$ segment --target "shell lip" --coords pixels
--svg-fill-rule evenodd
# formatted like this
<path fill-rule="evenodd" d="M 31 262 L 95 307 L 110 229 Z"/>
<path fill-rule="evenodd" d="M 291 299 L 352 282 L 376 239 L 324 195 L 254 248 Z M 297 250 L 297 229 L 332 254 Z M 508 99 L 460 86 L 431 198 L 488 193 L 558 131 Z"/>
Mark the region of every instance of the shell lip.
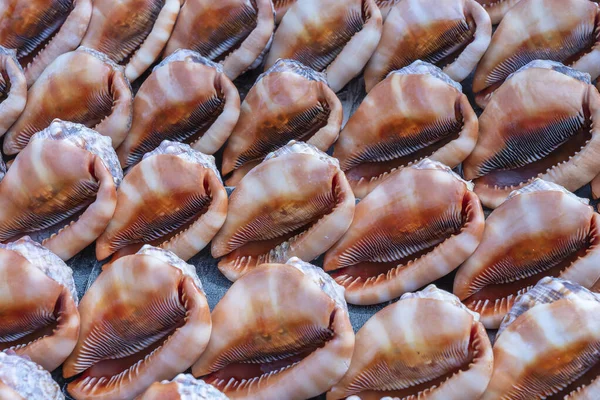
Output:
<path fill-rule="evenodd" d="M 207 58 L 203 56 L 199 53 L 193 50 L 180 48 L 168 56 L 164 59 L 152 69 L 153 72 L 160 68 L 173 62 L 190 62 L 195 63 L 209 67 L 214 69 L 220 74 L 224 73 L 222 64 L 214 62 Z"/>
<path fill-rule="evenodd" d="M 409 65 L 400 69 L 392 71 L 387 74 L 386 78 L 395 75 L 426 75 L 440 80 L 456 89 L 458 92 L 462 93 L 462 85 L 458 82 L 455 81 L 441 69 L 435 65 L 425 61 L 420 60 L 416 60 Z"/>
<path fill-rule="evenodd" d="M 268 70 L 260 74 L 256 80 L 255 85 L 265 77 L 274 73 L 291 72 L 301 76 L 308 80 L 324 83 L 324 84 L 328 85 L 326 74 L 315 70 L 299 61 L 292 59 L 285 59 L 279 58 Z"/>

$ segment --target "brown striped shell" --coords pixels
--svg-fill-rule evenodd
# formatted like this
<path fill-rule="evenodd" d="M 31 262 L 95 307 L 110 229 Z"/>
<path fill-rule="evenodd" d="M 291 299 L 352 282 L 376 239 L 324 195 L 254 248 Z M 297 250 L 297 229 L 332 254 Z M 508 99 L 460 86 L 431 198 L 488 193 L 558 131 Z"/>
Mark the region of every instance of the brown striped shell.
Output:
<path fill-rule="evenodd" d="M 223 157 L 223 175 L 233 174 L 227 181 L 227 185 L 234 186 L 245 176 L 247 172 L 260 163 L 267 154 L 285 145 L 291 140 L 301 140 L 313 145 L 324 152 L 337 140 L 342 123 L 343 113 L 341 102 L 327 84 L 324 74 L 315 71 L 294 60 L 279 60 L 269 70 L 260 76 L 245 98 L 241 108 L 240 118 L 227 143 Z"/>
<path fill-rule="evenodd" d="M 141 395 L 135 398 L 137 400 L 229 400 L 228 397 L 214 387 L 199 379 L 195 379 L 191 374 L 180 374 L 170 381 L 166 380 L 159 382 L 155 382 Z"/>
<path fill-rule="evenodd" d="M 317 71 L 325 73 L 329 85 L 335 93 L 340 91 L 349 81 L 360 73 L 373 53 L 381 37 L 382 23 L 381 14 L 374 0 L 302 0 L 294 3 L 286 13 L 274 36 L 272 47 L 267 57 L 265 68 L 270 68 L 279 59 L 294 59 Z"/>
<path fill-rule="evenodd" d="M 283 17 L 288 10 L 296 1 L 297 0 L 273 0 L 273 3 L 275 11 L 275 23 L 278 24 L 280 23 Z"/>
<path fill-rule="evenodd" d="M 5 400 L 64 400 L 65 398 L 58 385 L 52 378 L 49 372 L 27 358 L 19 356 L 13 353 L 9 354 L 0 352 L 0 399 Z"/>
<path fill-rule="evenodd" d="M 341 168 L 346 174 L 356 196 L 362 198 L 375 188 L 390 172 L 400 167 L 409 165 L 425 157 L 429 157 L 453 168 L 462 162 L 473 149 L 477 140 L 478 130 L 477 117 L 460 85 L 452 80 L 438 68 L 428 63 L 417 61 L 407 67 L 391 73 L 369 93 L 343 129 L 335 146 L 333 156 L 340 160 Z"/>
<path fill-rule="evenodd" d="M 85 399 L 127 400 L 141 394 L 155 381 L 170 379 L 189 368 L 204 350 L 210 337 L 211 323 L 209 307 L 200 282 L 193 266 L 187 264 L 170 252 L 150 246 L 145 246 L 136 254 L 123 257 L 106 266 L 100 275 L 82 298 L 79 308 L 81 315 L 81 333 L 75 349 L 63 366 L 64 378 L 76 377 L 66 386 L 69 392 L 76 400 Z"/>
<path fill-rule="evenodd" d="M 538 178 L 558 184 L 573 192 L 591 181 L 600 171 L 600 94 L 590 83 L 589 76 L 557 63 L 548 61 L 534 61 L 513 75 L 497 90 L 479 119 L 479 139 L 473 151 L 463 163 L 464 176 L 475 183 L 475 190 L 484 205 L 491 208 L 498 207 L 511 192 Z"/>
<path fill-rule="evenodd" d="M 234 79 L 246 71 L 258 67 L 270 45 L 274 28 L 274 12 L 272 0 L 186 0 L 182 7 L 173 32 L 166 46 L 165 55 L 170 55 L 178 49 L 190 49 L 213 61 L 222 63 L 224 72 L 230 79 Z"/>
<path fill-rule="evenodd" d="M 124 66 L 125 76 L 132 81 L 136 80 L 159 56 L 166 44 L 173 30 L 183 0 L 93 0 L 93 9 L 88 29 L 82 40 L 82 46 L 94 49 L 104 53 L 115 62 Z"/>
<path fill-rule="evenodd" d="M 213 310 L 213 334 L 206 350 L 192 368 L 193 374 L 222 391 L 231 399 L 251 399 L 260 400 L 275 399 L 302 400 L 316 396 L 326 391 L 344 375 L 348 367 L 354 346 L 354 336 L 343 295 L 343 289 L 320 269 L 293 257 L 285 264 L 264 264 L 252 270 L 235 282 Z"/>
<path fill-rule="evenodd" d="M 600 17 L 600 10 L 597 4 L 588 0 L 522 0 L 509 10 L 495 32 L 488 50 L 478 66 L 473 79 L 473 91 L 476 95 L 476 101 L 481 107 L 485 107 L 492 97 L 493 93 L 508 76 L 532 61 L 539 59 L 544 59 L 557 61 L 581 71 L 589 73 L 594 80 L 600 73 L 600 51 L 598 47 L 598 33 Z"/>
<path fill-rule="evenodd" d="M 410 400 L 417 399 L 461 400 L 476 399 L 484 392 L 492 373 L 493 361 L 492 347 L 484 327 L 479 321 L 479 316 L 465 308 L 455 296 L 431 285 L 419 292 L 405 294 L 400 300 L 373 315 L 357 333 L 354 353 L 347 374 L 327 394 L 327 400 L 343 399 L 353 395 L 363 400 L 396 399 Z"/>
<path fill-rule="evenodd" d="M 64 260 L 72 257 L 94 241 L 105 229 L 114 213 L 117 198 L 116 189 L 122 178 L 122 173 L 109 139 L 82 125 L 55 120 L 48 128 L 34 135 L 29 143 L 17 157 L 0 183 L 0 242 L 11 241 L 28 234 Z"/>
<path fill-rule="evenodd" d="M 417 60 L 429 62 L 438 66 L 455 81 L 462 81 L 469 75 L 485 52 L 490 42 L 492 30 L 490 18 L 483 8 L 474 0 L 402 0 L 392 8 L 385 22 L 381 39 L 365 70 L 365 85 L 368 92 L 392 71 L 405 67 Z"/>
<path fill-rule="evenodd" d="M 496 24 L 500 23 L 505 14 L 509 11 L 511 7 L 512 7 L 521 0 L 475 0 L 483 6 L 490 16 L 492 24 Z"/>
<path fill-rule="evenodd" d="M 123 141 L 131 125 L 132 102 L 133 96 L 130 85 L 121 68 L 108 59 L 103 54 L 87 48 L 81 48 L 77 50 L 60 56 L 48 67 L 30 89 L 24 111 L 6 134 L 3 146 L 4 153 L 8 155 L 16 154 L 26 146 L 33 134 L 44 129 L 56 118 L 85 125 L 110 138 L 115 148 Z"/>
<path fill-rule="evenodd" d="M 27 99 L 27 85 L 23 70 L 16 57 L 16 51 L 0 46 L 0 137 L 4 134 L 17 119 L 25 107 Z"/>
<path fill-rule="evenodd" d="M 282 263 L 289 258 L 295 256 L 305 260 L 313 260 L 330 248 L 350 226 L 354 212 L 355 200 L 349 185 L 336 160 L 305 142 L 292 142 L 268 155 L 263 162 L 248 173 L 240 182 L 231 195 L 226 220 L 222 228 L 212 241 L 212 255 L 216 258 L 222 257 L 217 267 L 229 279 L 234 281 L 258 265 L 265 263 Z"/>

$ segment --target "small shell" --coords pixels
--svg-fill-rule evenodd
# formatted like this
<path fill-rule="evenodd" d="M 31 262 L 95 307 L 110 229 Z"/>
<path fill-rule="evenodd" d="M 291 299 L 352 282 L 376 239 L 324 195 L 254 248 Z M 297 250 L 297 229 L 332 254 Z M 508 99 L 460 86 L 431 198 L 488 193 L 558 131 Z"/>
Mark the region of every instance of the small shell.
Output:
<path fill-rule="evenodd" d="M 17 119 L 25 107 L 27 99 L 27 85 L 23 70 L 20 65 L 16 57 L 16 51 L 0 46 L 0 137 L 4 134 Z"/>
<path fill-rule="evenodd" d="M 214 325 L 213 334 L 206 350 L 192 368 L 192 372 L 220 390 L 232 399 L 244 398 L 260 400 L 274 399 L 301 400 L 316 396 L 327 390 L 342 377 L 347 370 L 354 346 L 354 336 L 343 297 L 343 290 L 318 268 L 297 259 L 292 259 L 286 264 L 264 264 L 254 269 L 235 282 L 213 310 L 212 316 Z"/>
<path fill-rule="evenodd" d="M 381 14 L 374 0 L 302 0 L 294 3 L 284 17 L 275 34 L 272 47 L 267 59 L 265 68 L 270 68 L 279 59 L 294 59 L 317 71 L 323 71 L 326 75 L 328 84 L 334 92 L 340 91 L 349 81 L 360 73 L 373 53 L 381 37 L 382 25 Z"/>
<path fill-rule="evenodd" d="M 201 380 L 195 378 L 189 374 L 179 374 L 171 381 L 165 380 L 161 382 L 155 382 L 140 396 L 135 399 L 137 400 L 226 400 L 230 399 L 214 387 Z"/>
<path fill-rule="evenodd" d="M 167 44 L 165 51 L 165 56 L 170 55 L 178 49 L 190 49 L 196 51 L 206 58 L 223 64 L 224 73 L 232 80 L 246 71 L 258 67 L 270 45 L 274 28 L 274 12 L 272 0 L 186 0 L 182 7 L 173 32 Z"/>
<path fill-rule="evenodd" d="M 315 71 L 294 60 L 278 60 L 270 69 L 259 77 L 242 104 L 240 118 L 227 143 L 223 157 L 223 175 L 234 174 L 227 181 L 228 186 L 235 186 L 254 166 L 258 165 L 267 154 L 283 146 L 291 140 L 303 140 L 325 152 L 337 140 L 343 119 L 342 104 L 335 94 L 327 85 L 324 74 Z"/>
<path fill-rule="evenodd" d="M 223 257 L 218 264 L 221 271 L 232 282 L 261 263 L 281 263 L 294 255 L 304 260 L 312 260 L 329 249 L 349 227 L 354 213 L 355 199 L 344 175 L 335 159 L 305 143 L 292 141 L 287 145 L 268 155 L 263 162 L 249 172 L 240 182 L 231 195 L 227 218 L 222 228 L 212 241 L 212 254 L 214 258 Z"/>
<path fill-rule="evenodd" d="M 67 385 L 68 392 L 77 399 L 102 399 L 111 400 L 130 399 L 142 393 L 154 382 L 172 377 L 190 367 L 203 351 L 209 340 L 211 329 L 210 313 L 205 295 L 196 283 L 198 279 L 193 266 L 187 265 L 173 254 L 164 250 L 145 247 L 135 255 L 125 256 L 108 265 L 84 295 L 79 307 L 81 314 L 81 332 L 77 346 L 63 366 L 63 373 L 66 379 L 84 373 Z"/>
<path fill-rule="evenodd" d="M 24 357 L 12 354 L 7 354 L 0 352 L 0 398 L 7 400 L 63 400 L 65 399 L 58 385 L 52 378 L 49 372 L 45 370 L 40 366 Z"/>
<path fill-rule="evenodd" d="M 496 25 L 496 24 L 500 23 L 505 14 L 516 4 L 521 0 L 475 0 L 483 6 L 490 16 L 492 24 Z"/>
<path fill-rule="evenodd" d="M 110 138 L 115 149 L 123 140 L 131 125 L 132 102 L 133 96 L 128 80 L 124 76 L 122 69 L 100 53 L 90 49 L 81 48 L 57 58 L 41 75 L 34 85 L 30 88 L 25 109 L 19 118 L 6 134 L 3 146 L 4 153 L 8 155 L 16 154 L 26 146 L 33 134 L 44 129 L 56 118 L 85 125 Z"/>

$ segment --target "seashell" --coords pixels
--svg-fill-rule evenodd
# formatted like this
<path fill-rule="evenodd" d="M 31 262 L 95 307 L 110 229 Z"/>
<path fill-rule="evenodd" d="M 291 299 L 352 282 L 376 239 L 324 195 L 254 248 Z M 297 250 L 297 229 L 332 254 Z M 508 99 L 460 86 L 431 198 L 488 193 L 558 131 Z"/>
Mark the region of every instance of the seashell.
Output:
<path fill-rule="evenodd" d="M 171 251 L 184 260 L 188 260 L 206 246 L 222 226 L 226 218 L 228 199 L 213 157 L 200 153 L 181 143 L 164 141 L 158 148 L 147 154 L 141 162 L 130 169 L 117 192 L 117 205 L 114 215 L 105 231 L 96 242 L 96 255 L 99 260 L 106 258 L 118 250 L 118 255 L 136 252 L 146 242 Z"/>
<path fill-rule="evenodd" d="M 512 193 L 510 197 L 488 216 L 482 241 L 476 251 L 459 269 L 454 282 L 454 293 L 471 309 L 481 314 L 482 321 L 487 328 L 497 329 L 504 315 L 511 309 L 517 298 L 531 288 L 544 276 L 558 276 L 589 287 L 600 279 L 600 238 L 597 233 L 600 226 L 600 216 L 583 200 L 557 185 L 541 180 L 536 181 Z"/>
<path fill-rule="evenodd" d="M 469 185 L 447 167 L 439 163 L 425 159 L 412 167 L 408 167 L 395 172 L 357 205 L 351 226 L 340 240 L 326 253 L 324 267 L 345 290 L 346 300 L 352 304 L 366 305 L 380 303 L 391 300 L 408 291 L 415 290 L 451 272 L 461 264 L 475 251 L 482 237 L 484 228 L 484 214 L 478 198 L 470 189 Z"/>
<path fill-rule="evenodd" d="M 88 26 L 92 11 L 92 0 L 0 0 L 0 46 L 16 49 L 19 61 L 24 67 L 24 72 L 28 86 L 32 85 L 45 69 L 58 57 L 77 48 L 82 40 Z"/>
<path fill-rule="evenodd" d="M 7 49 L 0 45 L 0 137 L 4 134 L 17 119 L 25 107 L 27 99 L 27 85 L 23 70 L 18 62 L 15 50 Z M 2 22 L 0 18 L 0 27 Z"/>
<path fill-rule="evenodd" d="M 391 73 L 368 94 L 341 132 L 340 137 L 334 148 L 333 156 L 339 159 L 341 167 L 345 173 L 356 196 L 362 198 L 375 188 L 390 172 L 400 167 L 409 165 L 425 157 L 429 157 L 451 167 L 457 166 L 471 153 L 477 140 L 478 130 L 477 117 L 460 85 L 453 81 L 438 68 L 428 63 L 417 61 L 409 66 Z"/>
<path fill-rule="evenodd" d="M 200 282 L 193 266 L 187 264 L 170 252 L 150 246 L 145 246 L 136 254 L 120 258 L 107 266 L 82 298 L 79 308 L 81 316 L 81 332 L 77 346 L 63 366 L 64 378 L 70 378 L 80 374 L 66 388 L 75 399 L 131 399 L 141 394 L 155 381 L 170 379 L 189 368 L 206 347 L 211 333 L 211 321 L 209 307 Z"/>
<path fill-rule="evenodd" d="M 186 0 L 121 0 L 117 2 L 111 0 L 93 0 L 93 9 L 88 29 L 82 40 L 82 46 L 94 49 L 104 53 L 115 62 L 124 65 L 125 76 L 133 82 L 150 67 L 159 56 L 166 44 L 173 30 L 181 5 Z"/>
<path fill-rule="evenodd" d="M 472 87 L 476 101 L 482 108 L 487 106 L 494 91 L 512 74 L 532 61 L 539 59 L 558 61 L 577 70 L 589 73 L 594 80 L 600 73 L 600 51 L 597 47 L 599 40 L 597 35 L 600 10 L 596 3 L 586 0 L 521 0 L 508 11 L 495 32 L 488 50 L 478 66 L 473 79 Z"/>
<path fill-rule="evenodd" d="M 343 297 L 343 289 L 320 269 L 293 257 L 285 264 L 264 264 L 254 269 L 235 282 L 213 310 L 212 316 L 214 325 L 213 334 L 206 350 L 192 368 L 194 376 L 202 376 L 205 381 L 223 392 L 231 399 L 248 398 L 259 400 L 274 399 L 301 400 L 316 396 L 327 390 L 341 378 L 348 368 L 354 346 L 354 335 L 349 319 L 347 307 Z"/>
<path fill-rule="evenodd" d="M 55 118 L 83 124 L 110 138 L 115 149 L 123 141 L 131 125 L 132 100 L 133 96 L 130 85 L 121 68 L 108 59 L 103 54 L 87 48 L 81 48 L 57 58 L 43 73 L 29 91 L 27 103 L 23 112 L 6 134 L 3 146 L 4 153 L 8 155 L 16 154 L 26 146 L 33 134 L 46 128 Z"/>
<path fill-rule="evenodd" d="M 122 165 L 127 166 L 138 163 L 145 153 L 152 151 L 164 140 L 180 141 L 192 144 L 193 148 L 206 154 L 213 154 L 224 144 L 237 122 L 240 110 L 240 101 L 238 92 L 235 86 L 223 72 L 222 66 L 214 63 L 191 50 L 179 50 L 163 60 L 153 71 L 140 87 L 133 102 L 133 120 L 131 129 L 117 152 Z"/>
<path fill-rule="evenodd" d="M 340 238 L 350 225 L 354 214 L 355 199 L 348 183 L 336 160 L 312 146 L 302 142 L 292 141 L 285 146 L 268 155 L 263 162 L 249 172 L 239 183 L 229 199 L 228 215 L 223 226 L 212 242 L 212 256 L 216 258 L 223 257 L 218 264 L 220 271 L 233 282 L 248 271 L 263 263 L 281 263 L 293 256 L 306 260 L 313 260 L 326 251 Z"/>
<path fill-rule="evenodd" d="M 267 58 L 265 68 L 270 68 L 279 59 L 294 59 L 317 71 L 325 73 L 329 85 L 334 92 L 340 91 L 349 81 L 360 73 L 373 53 L 381 37 L 382 25 L 381 13 L 374 0 L 302 0 L 294 3 L 289 9 L 275 33 L 272 47 Z"/>
<path fill-rule="evenodd" d="M 214 387 L 201 380 L 197 380 L 191 374 L 180 374 L 170 381 L 166 380 L 161 382 L 155 382 L 140 396 L 136 400 L 225 400 L 229 400 L 228 397 Z"/>
<path fill-rule="evenodd" d="M 521 297 L 512 309 L 519 309 L 498 336 L 493 348 L 494 356 L 494 370 L 489 384 L 481 400 L 506 399 L 560 398 L 569 399 L 597 399 L 600 395 L 600 381 L 598 377 L 598 368 L 600 361 L 600 321 L 597 317 L 600 312 L 600 300 L 588 291 L 573 284 L 553 278 L 544 278 L 528 294 Z"/>
<path fill-rule="evenodd" d="M 270 45 L 274 28 L 274 8 L 271 0 L 222 0 L 218 1 L 208 0 L 186 0 L 181 8 L 180 14 L 172 34 L 166 46 L 165 55 L 170 55 L 178 49 L 190 49 L 213 61 L 221 63 L 225 74 L 232 80 L 248 70 L 256 68 L 261 62 Z"/>
<path fill-rule="evenodd" d="M 234 174 L 227 181 L 227 185 L 234 186 L 254 167 L 260 163 L 268 153 L 281 147 L 291 140 L 303 140 L 325 152 L 337 140 L 343 119 L 342 104 L 335 94 L 327 85 L 325 75 L 315 71 L 294 60 L 278 60 L 269 70 L 260 76 L 245 98 L 241 108 L 240 118 L 227 143 L 223 157 L 223 175 Z"/>
<path fill-rule="evenodd" d="M 519 2 L 521 0 L 475 0 L 483 6 L 490 16 L 492 24 L 496 25 L 500 23 L 505 14 L 509 11 L 509 9 Z"/>
<path fill-rule="evenodd" d="M 334 400 L 356 395 L 362 400 L 397 399 L 415 399 L 419 398 L 453 400 L 476 399 L 484 392 L 492 374 L 493 364 L 492 347 L 484 327 L 478 320 L 479 316 L 465 308 L 455 296 L 430 285 L 420 292 L 405 294 L 399 301 L 386 307 L 371 317 L 357 333 L 354 353 L 347 374 L 327 393 L 327 400 Z"/>
<path fill-rule="evenodd" d="M 0 184 L 0 242 L 14 240 L 23 235 L 29 235 L 64 260 L 72 257 L 94 241 L 105 229 L 114 213 L 117 198 L 116 189 L 122 178 L 122 172 L 109 139 L 82 125 L 55 120 L 48 128 L 32 136 L 31 141 L 16 158 Z"/>
<path fill-rule="evenodd" d="M 387 16 L 393 7 L 401 1 L 402 0 L 375 0 L 375 2 L 379 8 L 382 15 L 384 22 L 387 17 Z"/>
<path fill-rule="evenodd" d="M 47 249 L 33 241 L 28 236 L 17 241 L 0 246 L 0 320 L 4 321 L 0 327 L 0 350 L 13 349 L 18 355 L 24 355 L 51 372 L 64 362 L 75 346 L 79 332 L 79 314 L 77 308 L 78 299 L 72 271 L 60 258 Z"/>
<path fill-rule="evenodd" d="M 469 180 L 474 180 L 475 190 L 484 205 L 491 208 L 498 207 L 511 192 L 538 178 L 558 184 L 573 192 L 591 181 L 600 171 L 600 129 L 596 121 L 600 121 L 600 96 L 597 90 L 583 78 L 580 73 L 557 63 L 546 61 L 536 61 L 511 76 L 496 92 L 479 119 L 479 139 L 473 151 L 463 163 L 464 177 Z"/>
<path fill-rule="evenodd" d="M 58 385 L 52 378 L 49 372 L 45 370 L 40 366 L 25 357 L 21 357 L 15 354 L 8 354 L 0 352 L 0 399 L 11 400 L 63 400 L 65 399 Z"/>
<path fill-rule="evenodd" d="M 391 9 L 383 27 L 382 37 L 365 70 L 365 85 L 368 93 L 392 71 L 405 67 L 417 60 L 422 60 L 438 66 L 455 81 L 462 81 L 471 73 L 485 52 L 490 42 L 492 28 L 490 19 L 483 7 L 473 0 L 403 0 Z"/>

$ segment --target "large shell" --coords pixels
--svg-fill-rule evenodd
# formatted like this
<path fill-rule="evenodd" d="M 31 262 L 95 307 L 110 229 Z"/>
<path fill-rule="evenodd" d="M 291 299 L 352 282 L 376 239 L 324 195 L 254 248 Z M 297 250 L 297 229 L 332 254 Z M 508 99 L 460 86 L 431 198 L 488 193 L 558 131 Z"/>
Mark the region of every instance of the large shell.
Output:
<path fill-rule="evenodd" d="M 257 67 L 262 61 L 264 54 L 268 49 L 274 31 L 274 12 L 272 0 L 186 0 L 182 8 L 172 35 L 166 46 L 165 55 L 170 55 L 179 48 L 194 50 L 211 60 L 222 63 L 225 74 L 232 80 L 247 70 Z"/>
<path fill-rule="evenodd" d="M 478 315 L 465 309 L 458 298 L 431 285 L 421 292 L 406 294 L 400 301 L 388 306 L 371 317 L 357 333 L 355 347 L 349 369 L 343 379 L 333 387 L 327 395 L 327 400 L 337 400 L 356 394 L 361 400 L 378 400 L 382 398 L 455 400 L 476 399 L 483 393 L 492 374 L 493 361 L 492 346 L 483 325 L 478 321 Z"/>
<path fill-rule="evenodd" d="M 382 23 L 381 14 L 374 0 L 302 0 L 294 3 L 285 15 L 274 36 L 273 44 L 266 61 L 266 68 L 270 68 L 279 59 L 294 59 L 319 72 L 323 71 L 326 75 L 327 81 L 334 92 L 341 90 L 349 81 L 360 73 L 373 53 L 381 37 Z"/>
<path fill-rule="evenodd" d="M 512 7 L 521 0 L 475 0 L 483 6 L 490 16 L 492 24 L 498 24 L 509 10 Z"/>
<path fill-rule="evenodd" d="M 327 390 L 341 378 L 347 370 L 354 347 L 354 337 L 342 289 L 320 269 L 293 257 L 285 264 L 264 264 L 250 271 L 234 284 L 216 306 L 212 314 L 214 326 L 212 337 L 206 350 L 191 369 L 195 376 L 204 376 L 204 380 L 221 390 L 232 399 L 247 398 L 258 400 L 276 399 L 301 400 L 316 396 Z"/>
<path fill-rule="evenodd" d="M 122 173 L 109 139 L 82 125 L 55 120 L 48 128 L 34 135 L 29 143 L 17 157 L 0 183 L 0 243 L 28 234 L 64 260 L 69 259 L 94 241 L 105 229 L 113 215 L 116 205 L 116 188 L 122 178 Z"/>
<path fill-rule="evenodd" d="M 488 50 L 477 67 L 473 81 L 473 90 L 476 94 L 476 102 L 484 108 L 490 100 L 493 93 L 508 76 L 533 60 L 542 59 L 559 61 L 578 70 L 588 72 L 594 80 L 600 73 L 600 49 L 598 49 L 598 21 L 600 21 L 600 12 L 597 4 L 587 0 L 522 0 L 508 11 L 494 34 Z"/>
<path fill-rule="evenodd" d="M 136 254 L 123 257 L 108 265 L 84 295 L 79 307 L 81 315 L 81 333 L 74 351 L 63 366 L 63 373 L 66 379 L 81 373 L 75 380 L 68 384 L 68 391 L 77 399 L 130 399 L 142 393 L 155 381 L 171 378 L 190 367 L 206 347 L 211 333 L 211 319 L 207 301 L 193 266 L 186 264 L 172 253 L 161 249 L 145 246 Z"/>
<path fill-rule="evenodd" d="M 490 19 L 485 10 L 474 0 L 401 0 L 390 12 L 384 24 L 382 38 L 365 71 L 365 85 L 368 92 L 392 71 L 409 65 L 418 59 L 436 64 L 455 81 L 463 81 L 475 67 L 489 45 L 492 31 Z"/>
<path fill-rule="evenodd" d="M 27 96 L 27 85 L 23 70 L 19 64 L 16 55 L 16 51 L 8 49 L 0 46 L 0 137 L 4 134 L 17 119 L 25 107 Z"/>
<path fill-rule="evenodd" d="M 49 372 L 45 370 L 40 366 L 24 357 L 21 357 L 15 354 L 8 354 L 0 352 L 0 399 L 7 400 L 63 400 L 65 399 L 58 385 L 52 378 Z"/>
<path fill-rule="evenodd" d="M 133 104 L 133 120 L 131 130 L 117 151 L 122 166 L 133 165 L 141 160 L 144 154 L 153 150 L 164 140 L 180 141 L 192 144 L 193 148 L 206 154 L 213 154 L 224 144 L 237 122 L 240 110 L 240 101 L 237 89 L 224 73 L 221 65 L 212 62 L 192 50 L 178 50 L 159 64 L 141 86 L 135 97 Z"/>
<path fill-rule="evenodd" d="M 174 142 L 164 141 L 157 149 L 147 154 L 142 161 L 129 170 L 117 192 L 117 205 L 115 213 L 106 230 L 96 242 L 96 256 L 100 261 L 118 250 L 120 254 L 136 252 L 143 244 L 149 243 L 171 251 L 184 260 L 188 260 L 206 246 L 222 226 L 226 218 L 228 198 L 215 165 L 214 158 L 191 149 L 188 145 Z"/>
<path fill-rule="evenodd" d="M 125 66 L 125 75 L 129 80 L 134 81 L 157 59 L 165 46 L 173 30 L 183 0 L 118 0 L 93 0 L 93 10 L 88 29 L 82 41 L 82 45 L 103 52 L 114 61 Z"/>
<path fill-rule="evenodd" d="M 18 153 L 26 146 L 33 134 L 44 129 L 56 118 L 85 125 L 110 138 L 115 149 L 123 140 L 131 125 L 132 102 L 133 96 L 130 85 L 121 68 L 109 60 L 102 54 L 90 49 L 82 48 L 57 58 L 44 72 L 30 89 L 25 109 L 19 118 L 6 134 L 3 146 L 4 153 L 10 155 Z"/>
<path fill-rule="evenodd" d="M 329 249 L 343 234 L 351 224 L 355 206 L 355 199 L 348 183 L 336 160 L 308 144 L 293 141 L 269 156 L 242 179 L 231 195 L 226 222 L 212 242 L 212 254 L 214 258 L 223 257 L 217 266 L 228 279 L 233 281 L 258 265 L 264 263 L 282 263 L 291 257 L 296 256 L 304 260 L 312 260 Z"/>
<path fill-rule="evenodd" d="M 229 400 L 228 397 L 214 387 L 201 380 L 195 378 L 189 374 L 180 374 L 170 381 L 155 382 L 140 396 L 135 400 Z"/>
<path fill-rule="evenodd" d="M 32 85 L 48 65 L 61 55 L 77 48 L 86 31 L 92 12 L 92 0 L 0 0 L 0 46 L 16 49 L 18 59 L 25 69 L 25 75 L 28 86 Z"/>
<path fill-rule="evenodd" d="M 78 299 L 71 269 L 58 257 L 42 246 L 26 237 L 6 245 L 0 244 L 0 321 L 0 350 L 13 349 L 20 355 L 26 355 L 47 370 L 52 371 L 64 362 L 75 346 L 79 332 L 79 314 L 77 310 Z"/>
<path fill-rule="evenodd" d="M 494 369 L 490 383 L 481 399 L 486 400 L 504 399 L 508 400 L 519 399 L 595 399 L 600 398 L 600 380 L 598 376 L 600 355 L 600 299 L 577 285 L 551 278 L 546 278 L 541 281 L 513 307 L 514 314 L 504 321 L 508 323 L 498 336 L 493 348 L 494 356 Z"/>
<path fill-rule="evenodd" d="M 327 85 L 324 74 L 315 71 L 294 60 L 278 60 L 273 67 L 260 76 L 242 103 L 240 118 L 228 141 L 223 157 L 223 175 L 234 174 L 226 183 L 234 187 L 249 170 L 261 162 L 268 153 L 281 147 L 291 140 L 302 140 L 326 152 L 339 135 L 343 117 L 342 104 L 335 94 Z"/>
<path fill-rule="evenodd" d="M 341 168 L 346 174 L 356 196 L 362 198 L 377 186 L 390 172 L 399 167 L 408 165 L 424 157 L 429 157 L 453 168 L 462 162 L 471 152 L 477 140 L 478 124 L 477 117 L 466 96 L 462 92 L 460 85 L 453 81 L 438 68 L 430 64 L 418 61 L 410 66 L 392 73 L 369 93 L 343 129 L 335 146 L 333 156 L 340 160 Z"/>
<path fill-rule="evenodd" d="M 536 61 L 511 76 L 496 92 L 479 119 L 479 137 L 476 147 L 463 164 L 465 178 L 475 182 L 475 190 L 484 205 L 494 208 L 503 202 L 511 191 L 521 187 L 537 177 L 563 186 L 572 192 L 591 181 L 600 171 L 600 93 L 589 83 L 589 75 L 580 73 L 557 63 L 546 61 Z"/>

